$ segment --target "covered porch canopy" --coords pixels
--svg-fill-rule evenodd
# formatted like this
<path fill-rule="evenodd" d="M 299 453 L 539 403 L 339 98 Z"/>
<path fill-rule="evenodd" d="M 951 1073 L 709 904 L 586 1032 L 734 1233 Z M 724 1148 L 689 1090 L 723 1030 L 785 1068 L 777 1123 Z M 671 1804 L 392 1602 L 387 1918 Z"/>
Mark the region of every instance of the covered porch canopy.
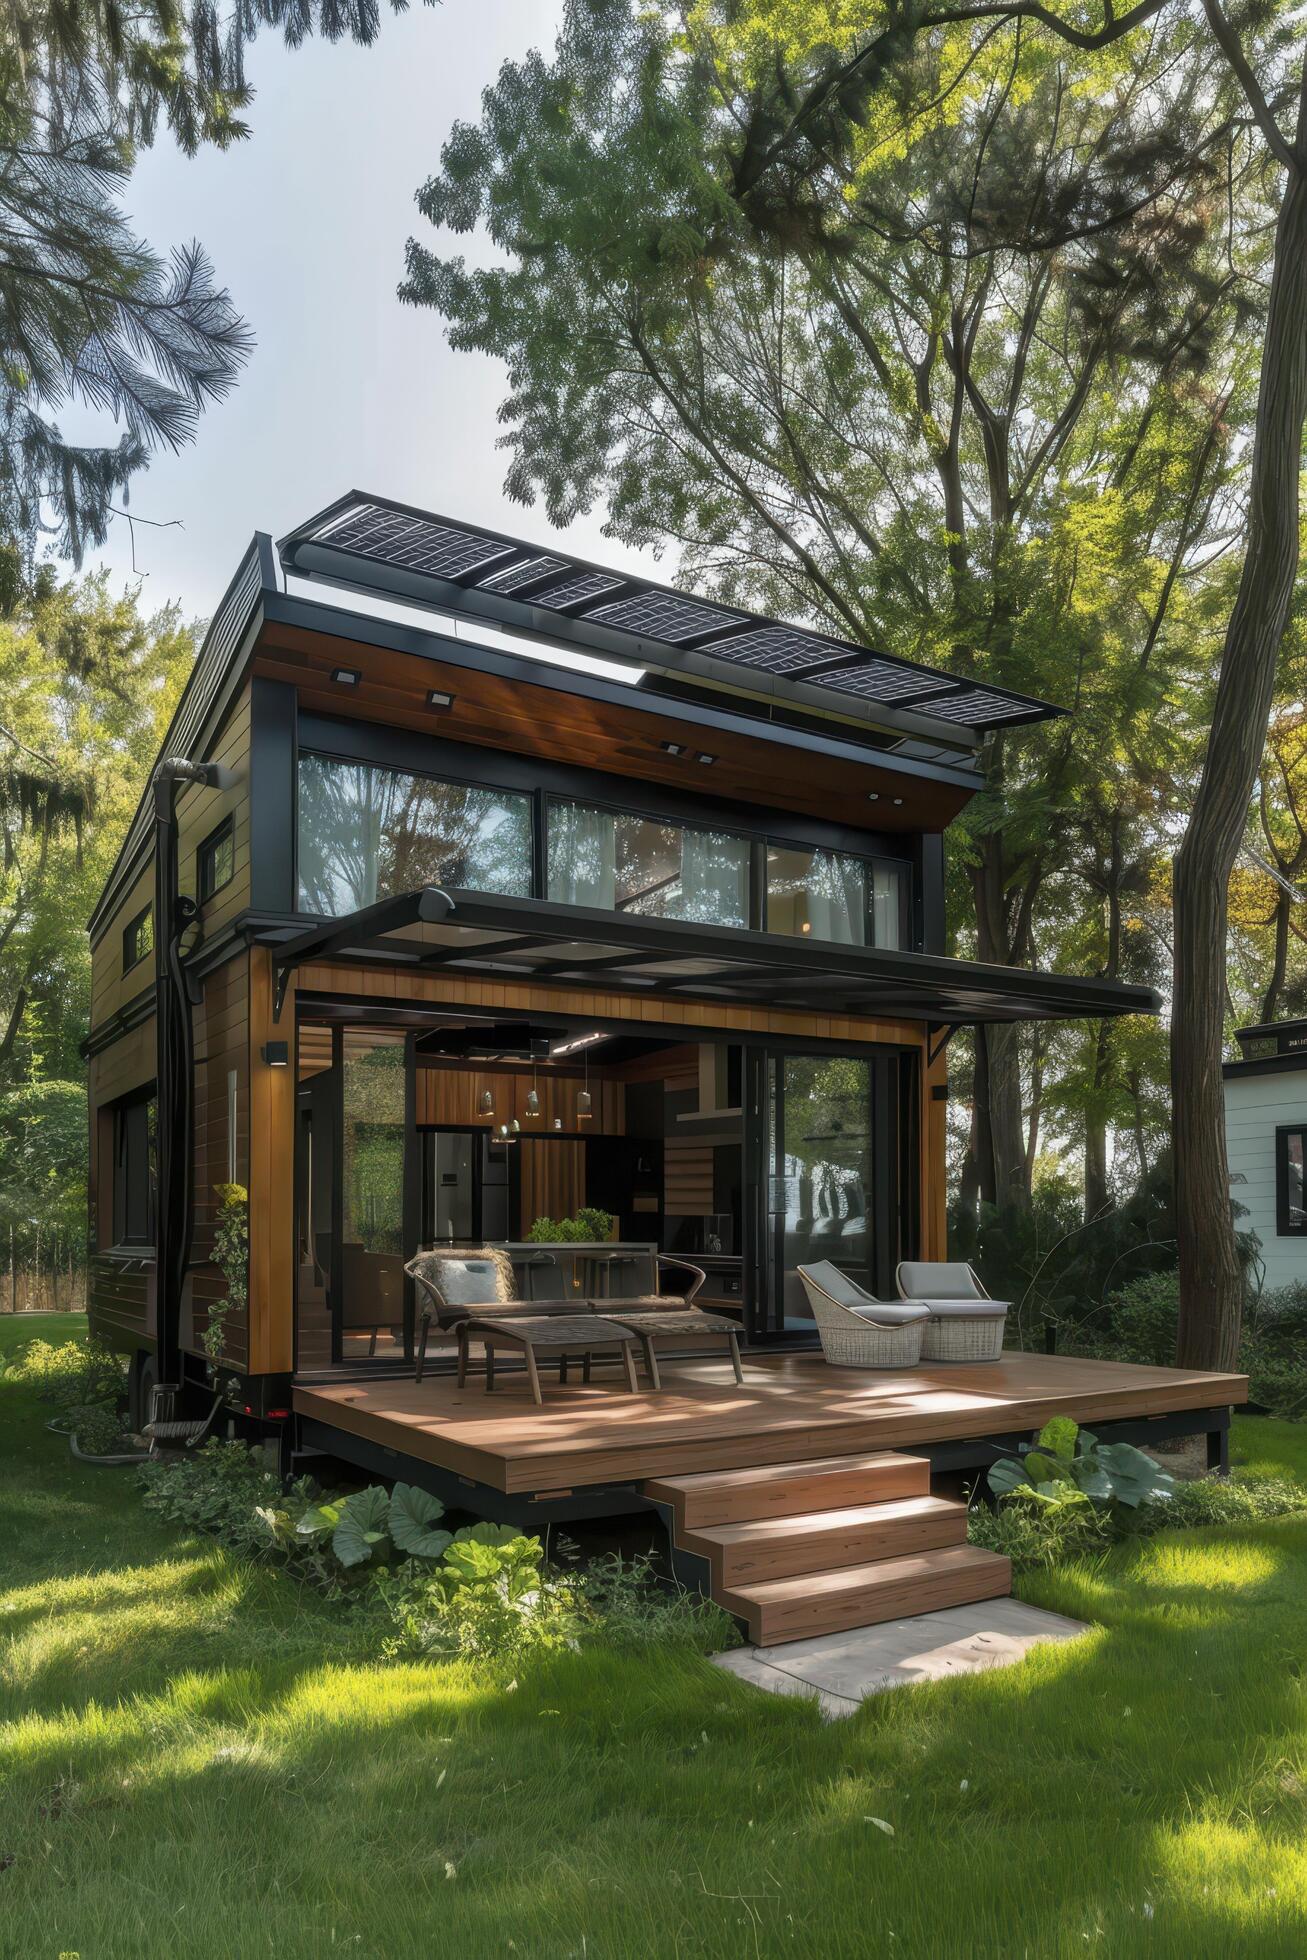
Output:
<path fill-rule="evenodd" d="M 1159 995 L 1148 987 L 996 966 L 913 952 L 850 946 L 782 935 L 549 903 L 541 900 L 457 892 L 428 887 L 309 928 L 280 921 L 249 920 L 250 937 L 272 949 L 277 983 L 277 1012 L 294 969 L 309 962 L 342 961 L 499 979 L 583 986 L 589 982 L 637 995 L 788 1008 L 859 1016 L 904 1018 L 950 1027 L 1009 1021 L 1100 1018 L 1159 1011 Z"/>

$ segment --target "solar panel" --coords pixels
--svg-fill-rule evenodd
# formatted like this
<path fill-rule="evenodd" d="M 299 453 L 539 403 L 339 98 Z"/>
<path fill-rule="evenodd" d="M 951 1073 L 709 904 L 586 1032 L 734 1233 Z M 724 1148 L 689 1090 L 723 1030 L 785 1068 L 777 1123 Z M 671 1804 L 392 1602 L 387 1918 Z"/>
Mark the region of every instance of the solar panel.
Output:
<path fill-rule="evenodd" d="M 815 678 L 812 683 L 867 699 L 891 703 L 903 696 L 917 697 L 958 691 L 959 682 L 953 677 L 882 660 L 871 659 L 864 665 L 853 666 Z M 933 704 L 923 711 L 934 713 Z"/>
<path fill-rule="evenodd" d="M 458 578 L 474 567 L 501 560 L 514 548 L 506 541 L 497 541 L 444 524 L 401 515 L 364 504 L 350 517 L 329 531 L 330 542 L 335 546 L 438 577 Z"/>
<path fill-rule="evenodd" d="M 515 564 L 503 570 L 491 573 L 477 582 L 481 587 L 488 590 L 511 593 L 516 592 L 529 583 L 566 569 L 564 560 L 545 555 L 537 555 L 523 563 Z"/>
<path fill-rule="evenodd" d="M 625 582 L 618 576 L 599 573 L 584 573 L 565 580 L 533 595 L 530 603 L 553 609 L 570 607 L 614 589 Z"/>
<path fill-rule="evenodd" d="M 645 593 L 597 608 L 586 616 L 647 636 L 664 639 L 674 643 L 735 624 L 745 623 L 742 615 L 730 613 L 719 607 L 660 593 Z"/>
<path fill-rule="evenodd" d="M 824 660 L 847 656 L 856 650 L 797 628 L 775 625 L 732 636 L 717 651 L 733 662 L 781 675 L 814 665 Z"/>
<path fill-rule="evenodd" d="M 348 569 L 328 562 L 334 551 L 431 578 L 434 603 L 457 608 L 448 584 L 487 595 L 479 611 L 525 631 L 544 631 L 535 613 L 557 613 L 557 638 L 656 667 L 649 644 L 661 642 L 709 678 L 724 678 L 731 668 L 765 674 L 783 685 L 797 682 L 810 702 L 813 690 L 853 703 L 980 732 L 990 727 L 1039 721 L 1060 711 L 1041 701 L 986 686 L 784 621 L 773 620 L 587 564 L 570 556 L 376 499 L 351 495 L 282 542 L 287 569 L 321 571 L 349 583 Z M 385 591 L 385 581 L 356 569 L 356 582 Z M 411 581 L 400 588 L 411 597 Z"/>

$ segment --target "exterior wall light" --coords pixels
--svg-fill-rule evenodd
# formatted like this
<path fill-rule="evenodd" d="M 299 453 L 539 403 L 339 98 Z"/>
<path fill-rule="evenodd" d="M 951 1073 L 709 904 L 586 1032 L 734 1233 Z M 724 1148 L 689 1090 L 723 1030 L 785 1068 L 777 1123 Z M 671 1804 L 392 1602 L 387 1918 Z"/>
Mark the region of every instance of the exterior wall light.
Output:
<path fill-rule="evenodd" d="M 268 1067 L 285 1068 L 289 1066 L 288 1042 L 283 1040 L 264 1043 L 261 1052 L 263 1061 Z"/>

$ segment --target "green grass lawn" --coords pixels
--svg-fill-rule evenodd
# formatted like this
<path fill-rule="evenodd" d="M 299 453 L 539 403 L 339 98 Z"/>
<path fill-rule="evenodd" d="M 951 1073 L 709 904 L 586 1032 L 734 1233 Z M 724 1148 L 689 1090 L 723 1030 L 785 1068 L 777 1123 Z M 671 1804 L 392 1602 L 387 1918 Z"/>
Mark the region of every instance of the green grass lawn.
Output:
<path fill-rule="evenodd" d="M 376 1665 L 347 1621 L 286 1581 L 154 1521 L 137 1503 L 133 1472 L 77 1467 L 26 1390 L 0 1383 L 0 1956 L 148 1960 L 155 1956 L 586 1956 L 940 1956 L 1303 1955 L 1307 1935 L 1307 1519 L 1163 1537 L 1024 1588 L 1038 1602 L 1101 1623 L 1088 1637 L 986 1677 L 892 1693 L 828 1727 L 808 1704 L 760 1695 L 689 1654 L 646 1659 L 591 1650 L 522 1670 L 515 1687 L 463 1665 Z M 1307 1429 L 1246 1419 L 1235 1446 L 1253 1469 L 1307 1474 Z M 0 1317 L 0 1344 L 79 1324 Z"/>

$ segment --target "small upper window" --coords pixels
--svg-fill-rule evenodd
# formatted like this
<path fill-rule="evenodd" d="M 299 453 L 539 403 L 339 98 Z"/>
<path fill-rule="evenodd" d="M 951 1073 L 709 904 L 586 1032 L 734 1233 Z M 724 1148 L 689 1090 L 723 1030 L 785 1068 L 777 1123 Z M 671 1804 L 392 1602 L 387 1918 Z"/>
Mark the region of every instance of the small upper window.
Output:
<path fill-rule="evenodd" d="M 123 967 L 124 973 L 133 967 L 154 950 L 153 909 L 151 903 L 131 919 L 123 931 Z"/>
<path fill-rule="evenodd" d="M 1276 1168 L 1277 1236 L 1307 1236 L 1307 1126 L 1280 1126 L 1276 1132 Z"/>
<path fill-rule="evenodd" d="M 197 851 L 197 897 L 201 905 L 229 882 L 234 874 L 234 820 L 229 816 L 199 844 Z"/>

